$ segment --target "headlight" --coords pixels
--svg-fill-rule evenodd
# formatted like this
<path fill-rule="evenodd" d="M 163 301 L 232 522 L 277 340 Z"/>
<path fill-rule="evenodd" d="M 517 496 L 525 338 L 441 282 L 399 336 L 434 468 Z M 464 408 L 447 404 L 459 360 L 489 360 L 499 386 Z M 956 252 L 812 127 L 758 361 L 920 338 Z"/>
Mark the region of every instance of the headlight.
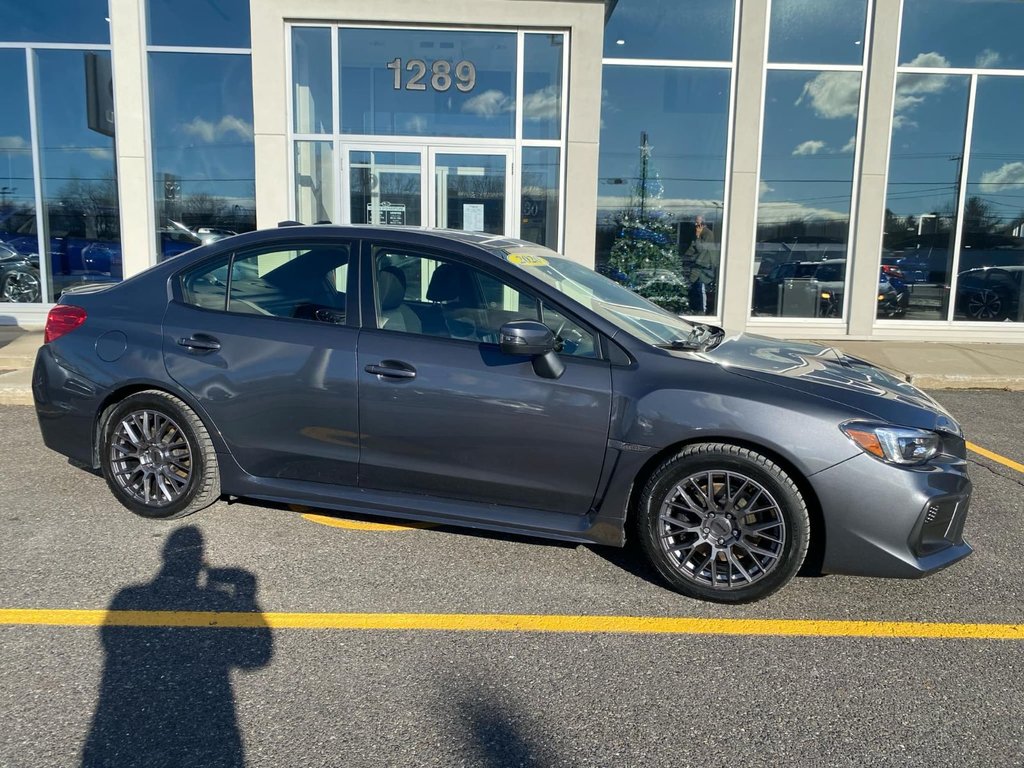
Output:
<path fill-rule="evenodd" d="M 916 465 L 924 463 L 939 453 L 941 445 L 941 438 L 937 433 L 921 429 L 857 422 L 849 422 L 839 426 L 846 436 L 866 452 L 886 462 L 899 465 Z"/>

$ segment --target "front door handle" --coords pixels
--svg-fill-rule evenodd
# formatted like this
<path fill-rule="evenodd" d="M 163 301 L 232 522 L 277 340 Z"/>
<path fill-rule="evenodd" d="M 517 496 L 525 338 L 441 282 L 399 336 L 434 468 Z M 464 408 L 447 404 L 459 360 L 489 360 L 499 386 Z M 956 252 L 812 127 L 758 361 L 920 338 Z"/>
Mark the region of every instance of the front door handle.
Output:
<path fill-rule="evenodd" d="M 369 364 L 365 366 L 364 370 L 368 373 L 379 376 L 393 378 L 411 379 L 416 377 L 416 369 L 412 366 L 404 362 L 393 360 L 384 360 L 377 364 Z"/>
<path fill-rule="evenodd" d="M 208 334 L 200 333 L 195 333 L 191 337 L 178 339 L 177 344 L 194 352 L 201 353 L 207 353 L 217 351 L 221 349 L 221 345 L 218 339 Z"/>

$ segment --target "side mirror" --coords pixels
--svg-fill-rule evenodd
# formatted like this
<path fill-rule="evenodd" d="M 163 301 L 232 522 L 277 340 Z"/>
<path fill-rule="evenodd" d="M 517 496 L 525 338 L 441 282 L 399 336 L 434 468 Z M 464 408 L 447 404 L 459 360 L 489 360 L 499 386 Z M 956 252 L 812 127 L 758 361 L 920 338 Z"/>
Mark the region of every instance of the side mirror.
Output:
<path fill-rule="evenodd" d="M 537 375 L 546 378 L 558 379 L 564 372 L 564 365 L 558 357 L 556 350 L 558 345 L 555 335 L 547 326 L 537 321 L 529 320 L 519 320 L 504 324 L 499 331 L 500 349 L 503 354 L 532 357 L 533 368 Z"/>

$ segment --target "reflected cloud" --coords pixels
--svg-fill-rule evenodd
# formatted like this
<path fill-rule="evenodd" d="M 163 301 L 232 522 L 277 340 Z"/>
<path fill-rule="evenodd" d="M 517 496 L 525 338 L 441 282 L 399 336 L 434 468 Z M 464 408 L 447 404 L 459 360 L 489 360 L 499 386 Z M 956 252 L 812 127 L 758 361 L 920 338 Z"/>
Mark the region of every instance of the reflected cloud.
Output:
<path fill-rule="evenodd" d="M 894 109 L 895 113 L 893 124 L 895 129 L 907 127 L 917 127 L 917 123 L 905 114 L 911 112 L 925 100 L 926 96 L 941 93 L 947 86 L 949 82 L 948 76 L 916 73 L 903 73 L 898 75 Z M 935 51 L 920 54 L 904 65 L 915 67 L 946 68 L 950 66 L 950 61 Z"/>
<path fill-rule="evenodd" d="M 768 183 L 762 180 L 759 185 L 759 195 L 762 196 L 775 191 L 774 188 L 769 186 Z"/>
<path fill-rule="evenodd" d="M 81 149 L 92 158 L 99 160 L 112 160 L 114 156 L 113 150 L 111 148 L 99 147 L 89 147 Z"/>
<path fill-rule="evenodd" d="M 844 146 L 838 151 L 841 153 L 851 153 L 855 151 L 856 143 L 856 136 L 851 136 Z"/>
<path fill-rule="evenodd" d="M 467 100 L 463 105 L 461 111 L 487 118 L 494 117 L 514 109 L 514 101 L 502 91 L 495 89 L 490 89 Z"/>
<path fill-rule="evenodd" d="M 843 209 L 839 211 L 830 209 L 806 206 L 796 202 L 761 202 L 758 207 L 760 223 L 796 221 L 846 221 L 849 217 L 849 199 L 843 202 Z M 663 198 L 658 201 L 660 207 L 668 216 L 691 217 L 721 207 L 722 201 L 707 199 Z M 600 221 L 606 216 L 614 212 L 629 209 L 636 201 L 628 196 L 599 196 L 598 201 L 598 216 Z M 772 187 L 767 187 L 768 191 L 774 191 Z"/>
<path fill-rule="evenodd" d="M 4 136 L 0 136 L 0 151 L 4 150 L 11 151 L 27 150 L 30 149 L 30 145 L 26 139 L 18 135 L 8 135 Z"/>
<path fill-rule="evenodd" d="M 792 156 L 797 156 L 814 155 L 820 153 L 826 146 L 826 142 L 819 140 L 807 140 L 796 146 L 792 152 Z"/>
<path fill-rule="evenodd" d="M 523 111 L 524 117 L 529 120 L 550 120 L 560 117 L 561 111 L 560 86 L 552 84 L 524 96 Z"/>
<path fill-rule="evenodd" d="M 795 104 L 800 105 L 807 100 L 817 116 L 826 119 L 856 118 L 859 106 L 860 88 L 860 74 L 853 72 L 822 72 L 807 83 Z"/>
<path fill-rule="evenodd" d="M 980 178 L 979 191 L 988 194 L 992 194 L 1016 188 L 1024 188 L 1024 162 L 1017 161 L 1004 164 L 996 170 L 983 173 Z"/>
<path fill-rule="evenodd" d="M 404 127 L 407 133 L 418 135 L 424 133 L 427 129 L 427 121 L 422 115 L 414 115 L 405 121 L 405 125 Z"/>
<path fill-rule="evenodd" d="M 994 50 L 986 48 L 976 57 L 975 66 L 979 68 L 993 68 L 1000 64 L 1002 59 L 1001 54 Z"/>
<path fill-rule="evenodd" d="M 214 143 L 229 135 L 233 134 L 242 139 L 248 141 L 253 139 L 254 131 L 252 123 L 232 115 L 226 115 L 215 123 L 196 116 L 192 121 L 179 125 L 180 130 L 186 134 L 197 138 L 205 143 Z"/>

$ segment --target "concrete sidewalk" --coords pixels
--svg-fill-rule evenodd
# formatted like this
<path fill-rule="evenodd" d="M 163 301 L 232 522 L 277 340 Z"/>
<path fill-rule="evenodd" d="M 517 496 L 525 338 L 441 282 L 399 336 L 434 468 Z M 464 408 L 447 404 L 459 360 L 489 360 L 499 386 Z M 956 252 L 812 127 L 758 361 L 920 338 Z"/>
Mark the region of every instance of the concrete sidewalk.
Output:
<path fill-rule="evenodd" d="M 821 342 L 895 372 L 922 389 L 952 389 L 967 388 L 1024 390 L 1024 345 L 983 343 L 909 342 L 881 341 L 840 341 L 836 342 Z M 43 333 L 11 327 L 0 327 L 0 405 L 31 404 L 31 371 L 36 351 L 43 341 Z"/>

